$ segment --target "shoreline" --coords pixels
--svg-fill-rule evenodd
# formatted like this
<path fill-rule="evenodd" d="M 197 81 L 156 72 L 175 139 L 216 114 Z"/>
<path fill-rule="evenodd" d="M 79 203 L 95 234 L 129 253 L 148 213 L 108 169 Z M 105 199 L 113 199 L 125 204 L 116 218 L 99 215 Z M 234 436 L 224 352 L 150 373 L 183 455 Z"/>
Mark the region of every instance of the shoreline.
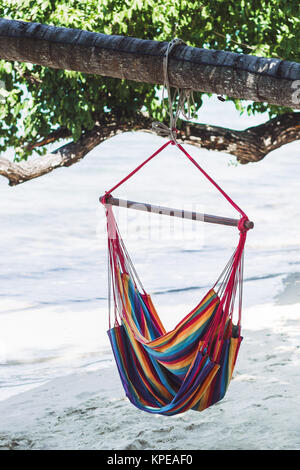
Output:
<path fill-rule="evenodd" d="M 233 379 L 225 397 L 221 402 L 200 413 L 192 411 L 172 417 L 150 415 L 135 408 L 126 398 L 115 366 L 91 371 L 83 371 L 51 380 L 27 391 L 10 397 L 0 402 L 0 449 L 75 449 L 132 450 L 150 449 L 167 450 L 249 450 L 300 449 L 300 413 L 298 399 L 300 384 L 299 366 L 300 362 L 300 303 L 280 305 L 272 303 L 247 308 L 244 315 L 243 340 Z"/>

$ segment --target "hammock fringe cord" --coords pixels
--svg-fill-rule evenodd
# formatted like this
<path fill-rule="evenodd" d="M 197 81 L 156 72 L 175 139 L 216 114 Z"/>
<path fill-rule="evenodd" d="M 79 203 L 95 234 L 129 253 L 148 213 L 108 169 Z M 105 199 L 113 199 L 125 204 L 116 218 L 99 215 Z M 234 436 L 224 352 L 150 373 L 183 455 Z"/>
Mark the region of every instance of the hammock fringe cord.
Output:
<path fill-rule="evenodd" d="M 176 123 L 181 112 L 186 119 L 191 119 L 191 102 L 193 95 L 191 90 L 175 90 L 172 98 L 168 74 L 168 60 L 170 52 L 176 46 L 184 42 L 179 39 L 175 39 L 168 44 L 163 63 L 164 80 L 163 99 L 164 104 L 164 90 L 167 89 L 170 121 L 169 127 L 159 122 L 153 123 L 152 127 L 160 136 L 166 136 L 171 139 L 161 147 L 106 193 L 100 200 L 104 204 L 107 220 L 108 246 L 109 310 L 109 328 L 108 333 L 118 370 L 126 395 L 133 405 L 146 412 L 170 416 L 190 410 L 202 411 L 223 398 L 230 382 L 242 340 L 241 327 L 243 270 L 243 255 L 247 232 L 244 222 L 249 220 L 244 212 L 200 166 L 176 140 Z M 107 200 L 111 193 L 129 179 L 151 160 L 166 148 L 170 144 L 175 145 L 190 161 L 216 188 L 240 214 L 238 245 L 217 281 L 195 308 L 184 317 L 171 332 L 166 331 L 149 296 L 143 286 L 123 241 L 114 216 L 112 207 Z M 238 317 L 235 325 L 233 318 L 238 293 Z M 189 111 L 186 115 L 185 105 Z"/>
<path fill-rule="evenodd" d="M 175 144 L 171 139 L 106 193 L 100 201 L 104 204 L 107 220 L 109 276 L 110 282 L 109 293 L 113 307 L 113 317 L 109 321 L 109 329 L 108 333 L 122 383 L 126 394 L 132 404 L 144 411 L 151 413 L 170 415 L 181 413 L 190 409 L 201 411 L 222 399 L 225 394 L 231 379 L 242 339 L 241 328 L 243 269 L 243 255 L 247 232 L 244 224 L 248 217 L 186 151 L 179 143 L 175 145 L 203 174 L 241 215 L 238 227 L 239 239 L 235 250 L 217 281 L 195 308 L 184 317 L 171 332 L 166 331 L 149 296 L 143 286 L 123 241 L 113 213 L 113 208 L 106 200 L 112 192 L 170 144 Z M 238 303 L 236 324 L 233 317 L 236 303 Z"/>

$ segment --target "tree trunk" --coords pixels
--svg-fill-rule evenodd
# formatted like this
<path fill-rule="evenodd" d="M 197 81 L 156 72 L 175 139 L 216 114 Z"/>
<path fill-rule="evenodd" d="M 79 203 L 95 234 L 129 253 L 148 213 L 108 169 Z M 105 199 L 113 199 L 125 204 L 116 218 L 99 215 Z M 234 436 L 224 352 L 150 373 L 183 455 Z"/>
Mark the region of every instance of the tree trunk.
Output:
<path fill-rule="evenodd" d="M 33 63 L 54 68 L 65 69 L 156 84 L 163 84 L 163 57 L 168 43 L 120 36 L 112 36 L 75 29 L 70 29 L 20 21 L 0 19 L 0 59 Z M 300 97 L 297 88 L 300 78 L 300 64 L 276 59 L 271 59 L 236 53 L 203 49 L 178 44 L 172 52 L 169 61 L 169 76 L 171 85 L 176 87 L 211 93 L 223 94 L 231 97 L 300 109 Z"/>

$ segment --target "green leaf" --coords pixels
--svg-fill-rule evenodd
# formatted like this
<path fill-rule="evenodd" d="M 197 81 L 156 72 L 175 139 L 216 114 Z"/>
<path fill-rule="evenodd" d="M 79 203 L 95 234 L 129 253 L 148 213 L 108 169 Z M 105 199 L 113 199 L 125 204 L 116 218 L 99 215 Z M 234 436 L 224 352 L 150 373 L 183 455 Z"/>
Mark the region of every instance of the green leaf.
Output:
<path fill-rule="evenodd" d="M 300 27 L 299 2 L 271 0 L 242 0 L 238 3 L 231 0 L 201 0 L 201 2 L 161 0 L 87 0 L 83 2 L 76 0 L 1 0 L 0 5 L 0 17 L 9 18 L 112 34 L 117 34 L 162 41 L 170 40 L 174 37 L 180 37 L 189 45 L 299 61 Z M 121 122 L 133 118 L 142 111 L 159 120 L 166 119 L 166 112 L 157 94 L 158 86 L 63 70 L 51 69 L 34 64 L 0 61 L 0 83 L 4 82 L 4 87 L 0 87 L 0 152 L 15 146 L 18 159 L 27 159 L 31 152 L 25 150 L 27 143 L 43 139 L 60 126 L 71 130 L 73 140 L 78 140 L 83 132 L 92 128 L 97 123 L 119 120 Z M 286 111 L 286 108 L 260 103 L 247 103 L 234 99 L 226 99 L 233 102 L 238 113 L 254 114 L 267 112 L 271 117 Z M 202 105 L 203 93 L 195 93 L 195 110 L 199 110 Z M 46 149 L 38 148 L 35 153 L 42 154 Z"/>

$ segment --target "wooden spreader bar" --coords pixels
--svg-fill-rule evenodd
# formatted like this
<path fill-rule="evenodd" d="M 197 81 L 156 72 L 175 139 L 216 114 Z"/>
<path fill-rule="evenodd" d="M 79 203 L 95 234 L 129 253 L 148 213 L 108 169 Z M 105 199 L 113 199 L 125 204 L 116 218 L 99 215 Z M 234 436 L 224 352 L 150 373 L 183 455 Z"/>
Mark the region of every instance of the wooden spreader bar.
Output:
<path fill-rule="evenodd" d="M 125 200 L 117 198 L 110 196 L 104 196 L 105 204 L 131 209 L 163 215 L 171 216 L 186 219 L 205 222 L 224 225 L 237 227 L 239 223 L 239 219 L 218 216 L 184 210 L 170 208 L 162 206 L 158 206 L 150 204 L 133 201 Z M 247 220 L 245 222 L 245 229 L 252 229 L 254 226 L 254 222 Z M 102 198 L 101 196 L 100 202 Z"/>

